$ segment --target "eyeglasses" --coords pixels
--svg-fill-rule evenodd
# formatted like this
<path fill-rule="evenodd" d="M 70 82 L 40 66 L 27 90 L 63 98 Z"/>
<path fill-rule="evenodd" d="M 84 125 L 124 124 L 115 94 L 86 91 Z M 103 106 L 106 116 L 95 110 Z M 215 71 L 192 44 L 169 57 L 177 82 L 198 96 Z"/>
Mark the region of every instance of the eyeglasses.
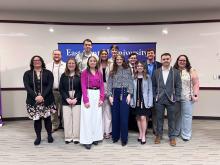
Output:
<path fill-rule="evenodd" d="M 186 60 L 177 60 L 180 62 L 186 62 Z"/>
<path fill-rule="evenodd" d="M 42 60 L 40 60 L 33 60 L 33 62 L 38 62 Z"/>

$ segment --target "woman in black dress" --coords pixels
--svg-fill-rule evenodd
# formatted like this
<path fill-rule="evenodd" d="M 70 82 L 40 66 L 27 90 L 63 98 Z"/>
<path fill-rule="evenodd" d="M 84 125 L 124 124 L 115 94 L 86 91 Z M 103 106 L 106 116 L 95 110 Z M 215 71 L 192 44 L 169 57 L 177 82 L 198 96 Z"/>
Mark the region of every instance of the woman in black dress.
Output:
<path fill-rule="evenodd" d="M 36 135 L 36 139 L 34 142 L 35 145 L 39 145 L 41 141 L 41 139 L 42 119 L 44 120 L 45 126 L 48 136 L 48 143 L 52 143 L 53 142 L 53 138 L 51 133 L 52 129 L 51 118 L 50 116 L 53 111 L 53 114 L 56 110 L 56 108 L 54 102 L 54 97 L 52 92 L 53 82 L 54 80 L 52 72 L 48 70 L 46 70 L 45 64 L 43 60 L 40 56 L 37 55 L 32 57 L 30 64 L 30 70 L 29 70 L 24 73 L 23 80 L 26 91 L 27 89 L 27 94 L 26 103 L 28 115 L 30 119 L 34 120 L 34 127 Z"/>
<path fill-rule="evenodd" d="M 131 101 L 131 107 L 134 108 L 134 112 L 136 116 L 137 123 L 139 131 L 139 134 L 138 141 L 142 143 L 140 144 L 144 144 L 146 143 L 146 139 L 145 135 L 146 133 L 148 120 L 150 115 L 151 115 L 151 112 L 149 108 L 152 107 L 153 103 L 152 83 L 151 80 L 150 76 L 146 74 L 146 71 L 144 67 L 144 64 L 140 62 L 138 62 L 136 66 L 136 68 L 134 76 L 134 82 L 133 80 L 134 86 L 134 90 L 133 97 Z"/>

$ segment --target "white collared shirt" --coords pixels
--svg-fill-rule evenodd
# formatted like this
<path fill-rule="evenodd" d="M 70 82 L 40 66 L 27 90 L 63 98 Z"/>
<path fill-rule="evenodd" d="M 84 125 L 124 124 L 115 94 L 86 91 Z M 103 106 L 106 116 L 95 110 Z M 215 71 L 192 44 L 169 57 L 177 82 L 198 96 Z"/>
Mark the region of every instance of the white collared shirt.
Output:
<path fill-rule="evenodd" d="M 53 89 L 58 89 L 59 87 L 59 83 L 61 75 L 65 72 L 66 63 L 62 61 L 61 60 L 60 64 L 56 64 L 53 62 L 47 65 L 47 69 L 50 70 L 53 74 L 54 78 Z"/>
<path fill-rule="evenodd" d="M 171 66 L 168 67 L 170 68 L 164 68 L 162 65 L 162 73 L 165 86 L 167 81 L 167 80 Z"/>

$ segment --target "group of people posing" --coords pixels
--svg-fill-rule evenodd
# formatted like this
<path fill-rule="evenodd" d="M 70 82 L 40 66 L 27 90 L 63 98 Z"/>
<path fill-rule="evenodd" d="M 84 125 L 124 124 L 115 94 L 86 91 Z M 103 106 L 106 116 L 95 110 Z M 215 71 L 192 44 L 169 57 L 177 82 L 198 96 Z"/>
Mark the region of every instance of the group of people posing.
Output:
<path fill-rule="evenodd" d="M 46 66 L 42 57 L 37 55 L 32 57 L 30 64 L 30 70 L 26 71 L 23 77 L 24 85 L 27 92 L 27 97 L 26 101 L 28 116 L 34 120 L 34 126 L 36 137 L 34 144 L 39 145 L 41 141 L 42 118 L 44 120 L 45 126 L 48 136 L 48 144 L 53 142 L 52 132 L 53 132 L 64 126 L 65 143 L 83 144 L 86 149 L 90 149 L 92 145 L 96 145 L 105 138 L 106 139 L 112 138 L 113 144 L 121 140 L 121 145 L 126 147 L 128 140 L 128 131 L 129 113 L 135 114 L 139 133 L 137 140 L 142 144 L 146 144 L 146 133 L 149 119 L 152 119 L 153 132 L 155 135 L 155 144 L 160 144 L 163 134 L 164 113 L 167 109 L 168 128 L 169 144 L 174 147 L 176 143 L 175 137 L 179 136 L 185 141 L 190 140 L 192 132 L 192 119 L 193 103 L 198 100 L 199 92 L 199 81 L 196 72 L 191 66 L 187 55 L 180 55 L 177 59 L 175 65 L 171 67 L 171 54 L 165 53 L 161 55 L 161 62 L 155 61 L 155 52 L 152 48 L 146 51 L 146 62 L 138 61 L 138 56 L 135 52 L 130 54 L 126 63 L 124 56 L 119 53 L 119 47 L 113 44 L 110 49 L 112 57 L 108 59 L 108 51 L 104 49 L 100 51 L 98 56 L 92 52 L 92 42 L 89 38 L 83 41 L 84 51 L 75 57 L 71 57 L 67 60 L 66 64 L 61 61 L 61 51 L 57 50 L 53 50 L 53 62 Z"/>

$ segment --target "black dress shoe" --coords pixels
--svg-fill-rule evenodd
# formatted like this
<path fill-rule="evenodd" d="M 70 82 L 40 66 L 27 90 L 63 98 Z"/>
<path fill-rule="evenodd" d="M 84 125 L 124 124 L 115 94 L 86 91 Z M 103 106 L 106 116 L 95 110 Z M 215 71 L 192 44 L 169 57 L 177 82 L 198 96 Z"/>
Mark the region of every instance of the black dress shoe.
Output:
<path fill-rule="evenodd" d="M 181 139 L 186 142 L 190 140 L 188 139 L 183 139 L 185 138 Z"/>
<path fill-rule="evenodd" d="M 141 141 L 142 146 L 143 145 L 146 144 L 146 139 L 145 141 Z"/>
<path fill-rule="evenodd" d="M 141 142 L 141 139 L 138 138 L 137 141 L 140 142 Z"/>
<path fill-rule="evenodd" d="M 71 141 L 65 141 L 65 144 L 67 144 L 71 143 Z"/>
<path fill-rule="evenodd" d="M 48 137 L 48 143 L 53 143 L 54 140 L 52 136 L 50 134 Z"/>
<path fill-rule="evenodd" d="M 91 144 L 84 144 L 85 148 L 89 150 L 91 149 Z"/>
<path fill-rule="evenodd" d="M 127 144 L 127 142 L 122 142 L 121 144 L 122 146 L 126 146 Z"/>
<path fill-rule="evenodd" d="M 79 141 L 74 141 L 74 144 L 79 144 Z"/>
<path fill-rule="evenodd" d="M 119 141 L 114 139 L 113 142 L 113 143 L 117 143 Z"/>
<path fill-rule="evenodd" d="M 39 145 L 41 141 L 41 138 L 36 138 L 34 142 L 34 145 Z"/>
<path fill-rule="evenodd" d="M 95 141 L 91 144 L 95 145 L 98 145 L 98 141 Z"/>

